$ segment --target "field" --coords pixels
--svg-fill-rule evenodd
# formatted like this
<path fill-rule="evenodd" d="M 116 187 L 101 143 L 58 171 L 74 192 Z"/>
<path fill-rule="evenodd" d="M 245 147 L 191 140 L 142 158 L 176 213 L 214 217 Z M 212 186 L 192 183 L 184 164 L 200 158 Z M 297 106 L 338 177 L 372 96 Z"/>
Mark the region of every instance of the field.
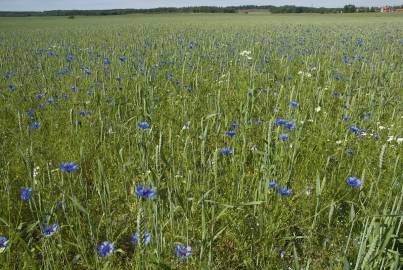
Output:
<path fill-rule="evenodd" d="M 347 269 L 398 269 L 402 263 L 403 139 L 402 73 L 403 14 L 341 15 L 272 15 L 268 14 L 200 15 L 161 15 L 59 18 L 58 17 L 0 18 L 0 269 Z"/>

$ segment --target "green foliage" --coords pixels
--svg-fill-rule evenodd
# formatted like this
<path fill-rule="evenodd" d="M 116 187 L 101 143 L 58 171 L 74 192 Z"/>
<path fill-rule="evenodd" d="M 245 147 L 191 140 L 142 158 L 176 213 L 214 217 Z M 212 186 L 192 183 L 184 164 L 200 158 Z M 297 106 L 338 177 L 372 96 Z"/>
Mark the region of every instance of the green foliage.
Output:
<path fill-rule="evenodd" d="M 402 137 L 401 86 L 401 57 L 402 17 L 398 15 L 364 14 L 302 15 L 185 14 L 167 15 L 162 14 L 101 17 L 77 17 L 73 20 L 52 17 L 0 18 L 0 236 L 6 236 L 10 241 L 0 255 L 0 269 L 288 269 L 397 269 L 401 265 L 402 187 L 402 145 L 395 140 Z M 157 188 L 157 196 L 149 200 L 140 200 L 133 194 L 136 183 Z M 102 258 L 96 254 L 96 245 L 107 240 L 113 242 L 116 250 L 111 256 Z M 174 246 L 178 243 L 192 246 L 193 255 L 185 260 L 177 259 Z M 267 184 L 272 180 L 292 189 L 293 195 L 284 198 Z M 42 236 L 41 223 L 60 223 L 60 229 L 50 237 Z M 291 131 L 273 124 L 278 117 L 295 121 L 297 128 Z M 58 165 L 63 162 L 77 162 L 81 169 L 72 173 L 61 172 Z M 20 187 L 33 187 L 32 200 L 21 202 Z M 355 176 L 363 182 L 358 189 L 345 184 L 348 176 Z M 225 135 L 234 121 L 240 124 L 233 139 Z M 357 135 L 348 130 L 351 124 L 367 130 L 367 134 Z M 135 229 L 140 232 L 140 245 L 134 245 L 130 239 Z M 145 231 L 151 232 L 150 245 L 142 245 Z M 234 149 L 234 155 L 225 156 L 220 153 L 223 147 Z M 144 120 L 152 127 L 146 131 L 136 126 Z M 278 139 L 282 132 L 289 132 L 289 141 L 284 142 Z M 36 129 L 30 128 L 33 120 L 42 124 Z M 289 107 L 292 100 L 298 101 L 298 108 Z M 30 109 L 35 113 L 33 119 L 26 114 Z M 344 114 L 351 116 L 351 120 L 343 121 Z M 112 59 L 110 64 L 104 64 L 104 58 Z M 81 111 L 92 113 L 82 116 Z"/>

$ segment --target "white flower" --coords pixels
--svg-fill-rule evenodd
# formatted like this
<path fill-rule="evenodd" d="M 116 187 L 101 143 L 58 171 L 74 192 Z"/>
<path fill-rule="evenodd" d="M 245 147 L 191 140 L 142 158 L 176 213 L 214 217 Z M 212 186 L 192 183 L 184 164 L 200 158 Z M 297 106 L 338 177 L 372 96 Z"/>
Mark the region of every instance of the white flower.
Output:
<path fill-rule="evenodd" d="M 390 142 L 394 140 L 395 139 L 394 136 L 388 136 L 387 142 Z"/>
<path fill-rule="evenodd" d="M 303 71 L 299 71 L 298 74 L 298 75 L 302 75 L 303 73 Z"/>
<path fill-rule="evenodd" d="M 306 73 L 306 76 L 309 78 L 313 76 L 309 73 Z"/>
<path fill-rule="evenodd" d="M 386 129 L 384 128 L 386 127 L 382 126 L 377 127 L 381 130 Z"/>
<path fill-rule="evenodd" d="M 240 55 L 243 56 L 249 56 L 251 53 L 251 51 L 247 51 L 245 50 L 241 52 Z"/>
<path fill-rule="evenodd" d="M 336 141 L 336 144 L 341 144 L 342 142 L 343 141 L 340 140 Z"/>
<path fill-rule="evenodd" d="M 316 113 L 317 112 L 320 112 L 321 111 L 321 107 L 319 106 L 315 108 Z"/>
<path fill-rule="evenodd" d="M 41 167 L 37 166 L 33 169 L 33 177 L 35 178 L 39 173 L 40 168 Z"/>
<path fill-rule="evenodd" d="M 397 143 L 399 144 L 403 142 L 403 138 L 396 138 Z"/>

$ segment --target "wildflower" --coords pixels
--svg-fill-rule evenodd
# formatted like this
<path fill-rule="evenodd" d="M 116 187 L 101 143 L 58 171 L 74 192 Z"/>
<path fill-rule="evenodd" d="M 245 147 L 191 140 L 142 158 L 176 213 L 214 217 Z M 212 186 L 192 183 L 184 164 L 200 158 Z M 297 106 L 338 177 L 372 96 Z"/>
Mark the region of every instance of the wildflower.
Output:
<path fill-rule="evenodd" d="M 291 121 L 286 123 L 285 123 L 284 127 L 290 129 L 295 129 L 296 127 L 296 126 L 295 122 Z"/>
<path fill-rule="evenodd" d="M 54 99 L 52 98 L 50 98 L 47 100 L 48 104 L 52 104 L 54 101 Z"/>
<path fill-rule="evenodd" d="M 181 245 L 177 245 L 176 248 L 176 255 L 182 259 L 186 259 L 188 257 L 192 255 L 192 248 L 189 246 Z"/>
<path fill-rule="evenodd" d="M 42 232 L 45 237 L 49 237 L 53 235 L 57 230 L 59 226 L 58 224 L 53 224 L 50 226 L 49 227 L 46 223 L 45 225 L 44 223 Z"/>
<path fill-rule="evenodd" d="M 74 59 L 74 55 L 70 54 L 68 54 L 66 58 L 67 62 L 72 62 Z"/>
<path fill-rule="evenodd" d="M 111 255 L 113 253 L 114 249 L 113 243 L 112 243 L 108 241 L 103 241 L 97 248 L 97 252 L 99 256 L 104 257 Z"/>
<path fill-rule="evenodd" d="M 190 128 L 191 121 L 190 123 L 190 121 L 186 121 L 183 126 L 182 129 L 182 130 L 186 130 Z"/>
<path fill-rule="evenodd" d="M 300 104 L 296 101 L 291 101 L 290 104 L 290 106 L 294 108 L 298 106 Z"/>
<path fill-rule="evenodd" d="M 4 76 L 6 79 L 11 79 L 15 74 L 15 72 L 10 72 L 12 73 L 5 73 Z"/>
<path fill-rule="evenodd" d="M 315 112 L 320 112 L 321 111 L 321 107 L 319 106 L 315 108 Z"/>
<path fill-rule="evenodd" d="M 0 236 L 0 254 L 3 253 L 6 248 L 9 241 L 8 238 L 4 237 L 5 236 Z"/>
<path fill-rule="evenodd" d="M 343 116 L 343 120 L 346 121 L 350 120 L 351 118 L 352 117 L 347 114 L 344 114 Z"/>
<path fill-rule="evenodd" d="M 150 124 L 147 122 L 141 122 L 138 124 L 138 128 L 143 129 L 149 129 L 150 128 Z"/>
<path fill-rule="evenodd" d="M 27 112 L 27 116 L 30 118 L 34 118 L 35 114 L 32 110 L 31 110 Z"/>
<path fill-rule="evenodd" d="M 289 135 L 285 133 L 283 133 L 279 135 L 279 139 L 282 141 L 288 141 L 289 139 Z"/>
<path fill-rule="evenodd" d="M 365 130 L 363 130 L 355 126 L 351 126 L 349 127 L 350 131 L 351 131 L 356 134 L 363 135 L 367 134 L 368 132 Z"/>
<path fill-rule="evenodd" d="M 228 137 L 233 137 L 237 134 L 236 133 L 234 130 L 230 130 L 225 133 Z"/>
<path fill-rule="evenodd" d="M 72 86 L 70 89 L 75 92 L 79 91 L 79 87 L 77 86 Z"/>
<path fill-rule="evenodd" d="M 79 169 L 79 165 L 73 162 L 67 162 L 69 163 L 64 163 L 60 164 L 60 167 L 61 171 L 66 172 L 73 172 Z"/>
<path fill-rule="evenodd" d="M 35 122 L 31 123 L 31 127 L 30 125 L 31 129 L 37 129 L 42 125 L 38 122 Z"/>
<path fill-rule="evenodd" d="M 16 89 L 16 85 L 14 84 L 10 84 L 7 86 L 10 91 L 15 91 Z"/>
<path fill-rule="evenodd" d="M 136 186 L 136 190 L 135 193 L 137 196 L 137 197 L 145 199 L 149 199 L 155 196 L 157 193 L 155 189 L 148 187 L 146 187 L 142 184 L 140 184 Z"/>
<path fill-rule="evenodd" d="M 271 188 L 276 188 L 278 185 L 279 184 L 275 181 L 271 181 L 268 183 L 268 187 Z"/>
<path fill-rule="evenodd" d="M 278 126 L 283 126 L 288 123 L 288 121 L 284 119 L 276 119 L 275 121 L 275 125 Z"/>
<path fill-rule="evenodd" d="M 104 61 L 103 61 L 105 65 L 108 65 L 112 63 L 112 60 L 109 58 L 104 58 Z"/>
<path fill-rule="evenodd" d="M 235 122 L 234 121 L 231 125 L 231 128 L 234 129 L 238 128 L 239 126 L 239 124 Z"/>
<path fill-rule="evenodd" d="M 144 237 L 144 245 L 146 246 L 150 243 L 151 239 L 151 236 L 149 232 L 145 232 Z M 132 236 L 132 241 L 134 244 L 138 244 L 139 239 L 139 235 L 137 231 L 136 230 Z"/>
<path fill-rule="evenodd" d="M 28 187 L 26 188 L 21 188 L 20 191 L 20 196 L 21 200 L 23 200 L 25 202 L 29 201 L 31 199 L 32 191 L 32 187 Z"/>
<path fill-rule="evenodd" d="M 227 147 L 226 147 L 222 149 L 221 153 L 224 155 L 230 155 L 234 154 L 234 151 L 231 149 Z"/>
<path fill-rule="evenodd" d="M 243 51 L 239 54 L 242 56 L 247 56 L 248 57 L 251 53 L 251 51 Z"/>
<path fill-rule="evenodd" d="M 38 167 L 37 165 L 35 168 L 34 166 L 33 173 L 33 174 L 34 179 L 37 175 L 38 176 L 40 169 L 39 165 Z"/>
<path fill-rule="evenodd" d="M 348 156 L 352 156 L 353 154 L 353 150 L 351 149 L 347 149 L 347 151 L 346 152 Z"/>
<path fill-rule="evenodd" d="M 396 142 L 399 144 L 403 142 L 403 138 L 396 138 Z"/>
<path fill-rule="evenodd" d="M 288 196 L 292 195 L 292 190 L 287 187 L 281 187 L 279 190 L 280 195 L 283 196 Z"/>
<path fill-rule="evenodd" d="M 353 176 L 350 176 L 346 179 L 346 183 L 350 186 L 354 188 L 359 188 L 361 185 L 361 180 Z"/>
<path fill-rule="evenodd" d="M 35 98 L 38 99 L 42 99 L 44 96 L 44 94 L 40 93 L 39 93 L 35 95 Z"/>

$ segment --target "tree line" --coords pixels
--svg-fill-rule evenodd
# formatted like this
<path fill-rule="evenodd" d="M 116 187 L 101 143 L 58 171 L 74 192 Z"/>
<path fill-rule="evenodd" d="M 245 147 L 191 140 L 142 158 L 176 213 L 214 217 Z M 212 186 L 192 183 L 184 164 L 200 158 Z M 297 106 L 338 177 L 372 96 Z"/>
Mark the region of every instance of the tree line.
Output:
<path fill-rule="evenodd" d="M 290 5 L 280 6 L 265 5 L 261 6 L 253 5 L 245 5 L 241 6 L 218 7 L 212 6 L 186 7 L 177 8 L 173 7 L 156 8 L 146 9 L 120 9 L 98 10 L 61 10 L 39 11 L 0 11 L 0 17 L 15 16 L 71 16 L 69 17 L 78 16 L 98 16 L 115 15 L 138 14 L 165 13 L 232 13 L 245 12 L 257 10 L 262 10 L 274 13 L 338 13 L 342 12 L 346 13 L 361 12 L 372 12 L 379 11 L 379 8 L 371 7 L 360 7 L 358 8 L 353 5 L 347 5 L 342 8 L 307 7 Z M 403 8 L 403 4 L 402 6 L 396 6 L 393 8 Z"/>

